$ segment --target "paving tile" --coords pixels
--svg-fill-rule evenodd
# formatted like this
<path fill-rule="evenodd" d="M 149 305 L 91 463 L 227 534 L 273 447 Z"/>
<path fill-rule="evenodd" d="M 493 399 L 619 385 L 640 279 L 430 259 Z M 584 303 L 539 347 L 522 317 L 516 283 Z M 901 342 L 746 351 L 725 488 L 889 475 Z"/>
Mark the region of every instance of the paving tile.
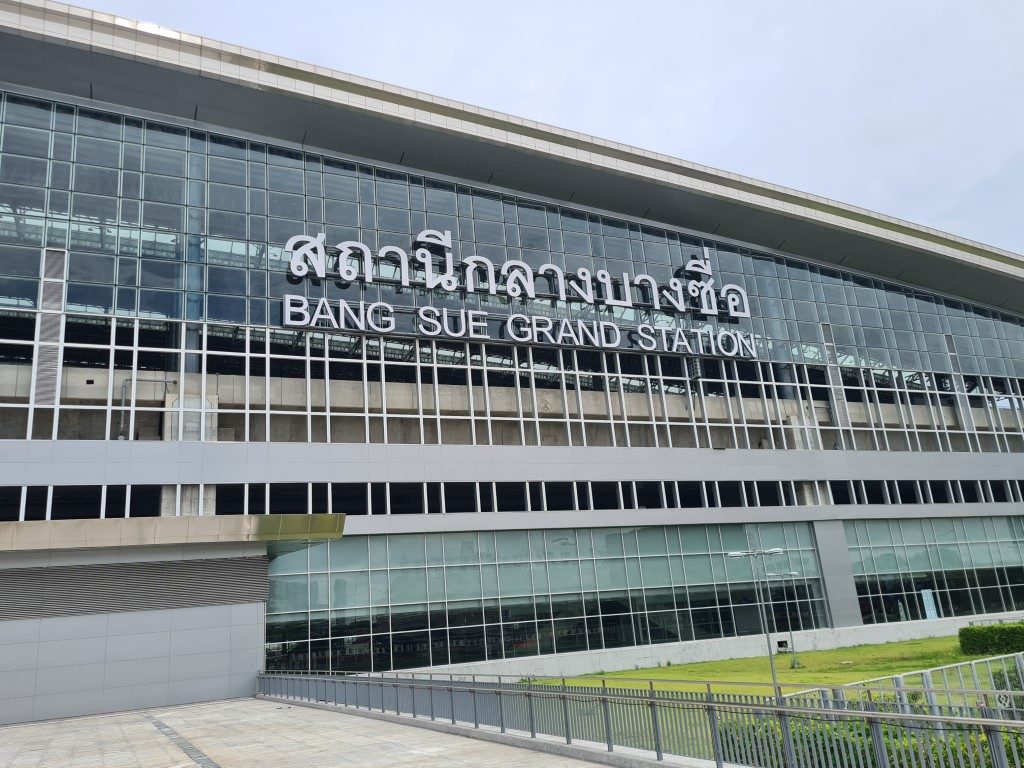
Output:
<path fill-rule="evenodd" d="M 223 768 L 280 768 L 286 766 L 317 768 L 583 768 L 585 762 L 384 721 L 254 699 L 225 701 L 0 727 L 0 766 L 7 768 L 197 768 L 197 764 L 143 714 L 165 723 L 196 750 Z"/>

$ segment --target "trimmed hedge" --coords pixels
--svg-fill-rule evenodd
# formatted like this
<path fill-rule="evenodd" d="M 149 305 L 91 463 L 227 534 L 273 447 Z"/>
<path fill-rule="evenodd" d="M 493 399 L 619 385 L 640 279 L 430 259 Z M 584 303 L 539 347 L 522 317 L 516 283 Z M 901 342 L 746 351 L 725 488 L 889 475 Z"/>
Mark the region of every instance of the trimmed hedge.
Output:
<path fill-rule="evenodd" d="M 968 626 L 959 629 L 959 640 L 961 652 L 970 655 L 980 655 L 984 654 L 997 655 L 1024 652 L 1024 622 L 1014 623 Z"/>

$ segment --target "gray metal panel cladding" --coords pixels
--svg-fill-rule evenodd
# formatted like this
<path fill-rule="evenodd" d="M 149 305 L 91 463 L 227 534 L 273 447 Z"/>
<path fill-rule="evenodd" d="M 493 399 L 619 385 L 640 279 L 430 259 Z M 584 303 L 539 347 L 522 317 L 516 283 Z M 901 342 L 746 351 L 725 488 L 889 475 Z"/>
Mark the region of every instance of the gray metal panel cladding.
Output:
<path fill-rule="evenodd" d="M 268 558 L 246 557 L 45 567 L 0 570 L 0 620 L 26 619 L 99 613 L 164 609 L 257 602 L 266 601 L 268 594 Z"/>

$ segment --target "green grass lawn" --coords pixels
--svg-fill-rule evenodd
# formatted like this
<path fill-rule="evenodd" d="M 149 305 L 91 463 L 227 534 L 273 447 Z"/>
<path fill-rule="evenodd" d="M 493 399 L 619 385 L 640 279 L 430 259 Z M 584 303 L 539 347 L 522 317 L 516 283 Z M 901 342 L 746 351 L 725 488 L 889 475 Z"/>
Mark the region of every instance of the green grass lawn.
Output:
<path fill-rule="evenodd" d="M 791 669 L 789 655 L 776 656 L 776 662 L 780 683 L 789 691 L 814 687 L 842 684 L 966 661 L 983 657 L 965 655 L 960 652 L 958 638 L 953 636 L 892 643 L 856 646 L 834 650 L 797 653 L 801 669 Z M 771 683 L 771 677 L 767 657 L 758 657 L 684 664 L 592 674 L 566 680 L 571 685 L 599 685 L 602 678 L 615 687 L 648 686 L 646 681 L 655 680 L 658 688 L 682 690 L 705 690 L 705 684 L 685 681 L 714 681 L 713 690 L 719 693 L 767 693 L 769 689 L 746 686 L 741 683 Z"/>

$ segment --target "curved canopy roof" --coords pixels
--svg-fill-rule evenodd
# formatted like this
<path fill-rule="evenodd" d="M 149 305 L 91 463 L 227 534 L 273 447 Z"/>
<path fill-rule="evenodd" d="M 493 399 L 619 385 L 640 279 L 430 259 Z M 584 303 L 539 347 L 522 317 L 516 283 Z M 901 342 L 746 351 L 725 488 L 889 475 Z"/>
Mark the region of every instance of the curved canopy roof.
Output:
<path fill-rule="evenodd" d="M 868 273 L 1024 314 L 1024 256 L 861 208 L 596 137 L 141 22 L 41 0 L 0 3 L 0 77 L 9 83 L 169 116 L 186 124 L 196 122 L 261 135 L 321 151 L 332 151 L 398 165 L 700 231 Z"/>

